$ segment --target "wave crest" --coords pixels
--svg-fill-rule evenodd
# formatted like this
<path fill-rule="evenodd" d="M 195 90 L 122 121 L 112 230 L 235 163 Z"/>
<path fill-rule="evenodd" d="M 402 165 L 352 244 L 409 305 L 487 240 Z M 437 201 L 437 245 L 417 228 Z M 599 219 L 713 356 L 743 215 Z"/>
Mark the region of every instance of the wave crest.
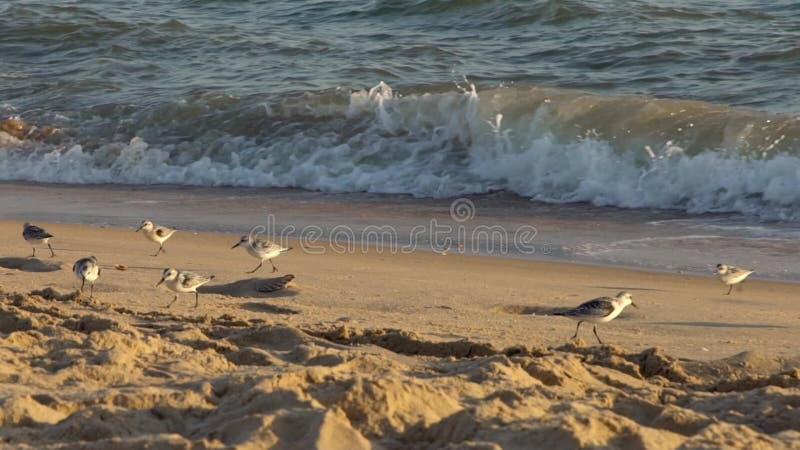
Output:
<path fill-rule="evenodd" d="M 681 209 L 690 212 L 741 212 L 769 219 L 800 220 L 800 163 L 795 146 L 800 135 L 797 118 L 694 102 L 631 96 L 602 96 L 535 86 L 510 86 L 478 91 L 473 85 L 455 90 L 434 87 L 400 94 L 382 82 L 371 89 L 348 92 L 341 89 L 276 100 L 222 96 L 201 97 L 143 110 L 113 126 L 93 123 L 76 132 L 66 133 L 61 141 L 35 142 L 0 138 L 0 179 L 76 183 L 154 183 L 292 187 L 333 192 L 405 193 L 425 197 L 446 197 L 506 189 L 537 200 L 552 202 L 582 202 L 623 207 Z M 96 130 L 111 128 L 116 132 L 105 135 Z M 112 108 L 110 122 L 120 113 Z M 128 127 L 133 136 L 122 140 Z"/>

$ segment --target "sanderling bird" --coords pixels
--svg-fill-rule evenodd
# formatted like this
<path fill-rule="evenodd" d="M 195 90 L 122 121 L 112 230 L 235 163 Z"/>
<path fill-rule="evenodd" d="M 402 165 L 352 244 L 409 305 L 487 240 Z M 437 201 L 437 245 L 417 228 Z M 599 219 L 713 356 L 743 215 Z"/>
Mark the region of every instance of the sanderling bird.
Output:
<path fill-rule="evenodd" d="M 194 292 L 196 299 L 195 308 L 197 308 L 199 303 L 199 296 L 197 289 L 207 283 L 214 279 L 214 275 L 206 276 L 187 271 L 180 271 L 172 268 L 168 268 L 163 271 L 161 280 L 155 286 L 157 287 L 163 283 L 171 290 L 176 293 L 173 299 L 165 308 L 169 308 L 178 298 L 177 293 L 185 293 Z"/>
<path fill-rule="evenodd" d="M 735 285 L 743 282 L 748 276 L 755 271 L 719 263 L 716 267 L 716 272 L 725 285 L 729 286 L 729 291 L 725 294 L 729 296 Z"/>
<path fill-rule="evenodd" d="M 254 270 L 245 273 L 253 273 L 262 267 L 264 261 L 269 260 L 273 268 L 272 273 L 279 271 L 271 260 L 283 253 L 290 251 L 293 247 L 285 247 L 267 240 L 256 238 L 250 235 L 245 235 L 231 248 L 234 249 L 240 245 L 252 256 L 260 260 L 259 264 Z"/>
<path fill-rule="evenodd" d="M 163 251 L 163 245 L 177 230 L 172 229 L 162 226 L 157 226 L 148 220 L 144 220 L 141 225 L 136 231 L 144 230 L 144 236 L 149 240 L 158 244 L 159 244 L 159 248 L 153 256 L 158 256 L 159 253 Z"/>
<path fill-rule="evenodd" d="M 101 269 L 97 262 L 97 258 L 93 256 L 80 259 L 75 262 L 72 269 L 75 275 L 81 282 L 81 286 L 79 291 L 82 295 L 86 280 L 90 282 L 90 299 L 93 299 L 93 288 L 94 282 L 100 277 Z"/>
<path fill-rule="evenodd" d="M 619 293 L 614 297 L 601 297 L 585 302 L 576 308 L 565 311 L 553 313 L 557 315 L 568 317 L 578 322 L 575 334 L 572 339 L 577 338 L 580 325 L 585 321 L 594 323 L 593 331 L 599 343 L 603 344 L 596 331 L 596 323 L 602 323 L 609 322 L 617 317 L 623 310 L 626 306 L 630 305 L 639 308 L 633 301 L 630 293 L 624 291 Z"/>
<path fill-rule="evenodd" d="M 22 237 L 33 247 L 33 252 L 32 257 L 35 257 L 36 245 L 46 244 L 51 252 L 51 257 L 55 256 L 54 252 L 49 241 L 54 236 L 43 229 L 30 223 L 24 223 Z"/>

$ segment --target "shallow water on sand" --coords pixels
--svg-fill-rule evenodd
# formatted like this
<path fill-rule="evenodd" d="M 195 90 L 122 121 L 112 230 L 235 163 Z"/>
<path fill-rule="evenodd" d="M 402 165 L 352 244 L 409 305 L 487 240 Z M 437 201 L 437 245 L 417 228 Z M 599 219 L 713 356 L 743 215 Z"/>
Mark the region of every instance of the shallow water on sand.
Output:
<path fill-rule="evenodd" d="M 799 281 L 800 226 L 782 223 L 765 224 L 743 216 L 729 215 L 690 216 L 676 211 L 632 210 L 584 205 L 552 205 L 534 202 L 509 194 L 498 193 L 457 199 L 417 199 L 404 195 L 332 194 L 285 189 L 217 188 L 170 186 L 90 186 L 1 183 L 0 188 L 0 220 L 32 220 L 130 227 L 134 230 L 144 218 L 185 230 L 216 231 L 244 234 L 252 232 L 275 239 L 285 237 L 300 238 L 305 252 L 362 252 L 368 245 L 382 247 L 387 255 L 418 250 L 450 254 L 470 254 L 580 262 L 711 276 L 716 263 L 724 262 L 757 268 L 757 277 Z"/>

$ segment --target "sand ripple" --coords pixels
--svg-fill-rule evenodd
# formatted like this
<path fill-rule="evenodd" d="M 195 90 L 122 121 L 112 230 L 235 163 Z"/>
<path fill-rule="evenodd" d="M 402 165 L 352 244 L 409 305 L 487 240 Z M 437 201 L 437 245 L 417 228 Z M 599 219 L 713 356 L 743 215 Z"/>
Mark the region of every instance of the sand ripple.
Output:
<path fill-rule="evenodd" d="M 324 448 L 328 449 L 393 448 L 528 448 L 534 443 L 543 448 L 609 447 L 614 448 L 800 448 L 800 371 L 789 362 L 772 360 L 749 354 L 707 363 L 677 360 L 654 348 L 635 354 L 615 346 L 587 347 L 581 343 L 554 348 L 499 348 L 477 342 L 430 342 L 403 330 L 306 329 L 231 316 L 181 316 L 157 311 L 145 313 L 84 301 L 49 290 L 32 294 L 0 294 L 0 437 L 4 448 L 182 449 L 195 448 Z"/>

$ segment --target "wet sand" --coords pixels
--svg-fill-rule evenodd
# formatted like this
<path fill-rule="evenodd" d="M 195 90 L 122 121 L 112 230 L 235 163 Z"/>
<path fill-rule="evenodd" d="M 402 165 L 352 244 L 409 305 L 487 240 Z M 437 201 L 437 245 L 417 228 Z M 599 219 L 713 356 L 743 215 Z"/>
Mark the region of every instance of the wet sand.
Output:
<path fill-rule="evenodd" d="M 443 242 L 463 244 L 462 252 L 471 255 L 491 255 L 545 261 L 573 262 L 707 276 L 721 260 L 744 267 L 757 266 L 756 278 L 800 281 L 800 227 L 791 223 L 763 223 L 743 216 L 726 214 L 689 215 L 676 211 L 598 207 L 587 204 L 544 204 L 503 192 L 468 197 L 467 211 L 471 213 L 454 220 L 454 204 L 464 206 L 463 199 L 420 199 L 405 195 L 361 194 L 333 194 L 292 189 L 176 186 L 76 185 L 0 182 L 0 220 L 26 220 L 109 226 L 136 226 L 145 218 L 184 229 L 243 233 L 257 226 L 269 227 L 271 232 L 297 238 L 312 235 L 324 240 L 342 238 L 343 234 L 334 235 L 343 228 L 353 234 L 344 238 L 359 243 L 388 246 L 388 240 L 377 234 L 390 228 L 396 245 L 424 251 L 441 250 Z M 515 233 L 521 230 L 531 233 L 528 246 L 515 246 Z"/>

